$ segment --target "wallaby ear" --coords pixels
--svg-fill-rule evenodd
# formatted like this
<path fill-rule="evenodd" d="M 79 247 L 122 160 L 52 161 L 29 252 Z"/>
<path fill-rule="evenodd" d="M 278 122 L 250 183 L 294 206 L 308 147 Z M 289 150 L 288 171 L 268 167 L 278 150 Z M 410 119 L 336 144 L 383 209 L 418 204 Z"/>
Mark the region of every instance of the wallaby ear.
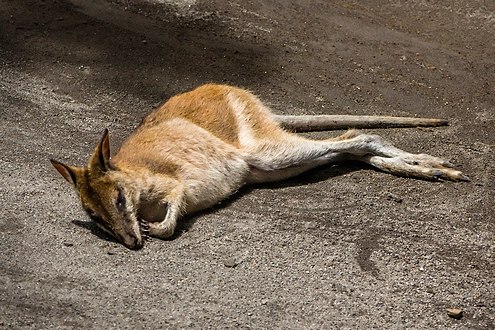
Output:
<path fill-rule="evenodd" d="M 96 148 L 90 161 L 89 166 L 90 169 L 99 168 L 103 172 L 107 172 L 105 171 L 116 169 L 111 162 L 110 157 L 110 147 L 108 129 L 105 129 L 102 137 L 100 142 Z"/>
<path fill-rule="evenodd" d="M 77 186 L 79 180 L 78 179 L 82 174 L 83 170 L 84 169 L 80 168 L 69 166 L 55 160 L 51 159 L 50 161 L 55 168 L 65 179 L 67 181 L 72 184 L 72 185 Z"/>

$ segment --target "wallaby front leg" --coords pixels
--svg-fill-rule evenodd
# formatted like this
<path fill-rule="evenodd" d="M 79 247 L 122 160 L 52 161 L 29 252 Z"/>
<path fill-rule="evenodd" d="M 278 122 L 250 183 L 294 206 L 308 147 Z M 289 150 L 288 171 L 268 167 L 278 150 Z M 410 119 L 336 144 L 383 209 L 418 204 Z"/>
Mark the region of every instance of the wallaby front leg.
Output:
<path fill-rule="evenodd" d="M 162 222 L 152 222 L 148 223 L 149 229 L 149 235 L 153 237 L 164 239 L 168 238 L 172 236 L 175 230 L 177 223 L 177 221 L 181 214 L 179 206 L 169 204 L 165 217 Z"/>

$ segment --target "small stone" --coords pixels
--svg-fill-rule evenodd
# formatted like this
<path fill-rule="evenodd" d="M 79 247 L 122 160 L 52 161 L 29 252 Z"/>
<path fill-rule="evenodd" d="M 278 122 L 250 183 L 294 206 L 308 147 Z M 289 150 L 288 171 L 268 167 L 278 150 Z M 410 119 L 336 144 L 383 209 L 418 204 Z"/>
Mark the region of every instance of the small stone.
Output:
<path fill-rule="evenodd" d="M 403 201 L 403 199 L 397 195 L 390 193 L 387 194 L 387 199 L 393 201 L 397 203 L 402 203 Z"/>
<path fill-rule="evenodd" d="M 67 247 L 72 247 L 74 244 L 70 242 L 63 242 L 63 245 Z"/>
<path fill-rule="evenodd" d="M 107 253 L 109 255 L 115 255 L 118 253 L 114 250 L 108 250 Z"/>
<path fill-rule="evenodd" d="M 234 258 L 229 258 L 225 260 L 224 261 L 224 266 L 229 268 L 233 268 L 237 266 L 238 264 Z"/>
<path fill-rule="evenodd" d="M 461 319 L 463 316 L 463 311 L 461 309 L 455 308 L 448 308 L 447 311 L 447 315 L 452 318 L 457 319 Z"/>

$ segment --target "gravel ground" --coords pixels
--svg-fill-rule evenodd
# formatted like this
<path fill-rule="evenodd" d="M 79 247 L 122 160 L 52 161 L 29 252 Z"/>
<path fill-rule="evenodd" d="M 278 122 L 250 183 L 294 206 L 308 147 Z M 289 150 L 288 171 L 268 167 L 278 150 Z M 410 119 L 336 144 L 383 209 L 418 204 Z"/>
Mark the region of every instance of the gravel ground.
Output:
<path fill-rule="evenodd" d="M 0 200 L 0 329 L 170 329 L 181 328 L 352 329 L 495 329 L 495 204 L 494 113 L 495 49 L 495 2 L 478 0 L 300 1 L 265 0 L 231 1 L 73 0 L 17 1 L 0 0 Z M 404 149 L 449 158 L 471 177 L 471 183 L 431 182 L 394 177 L 355 163 L 323 168 L 286 182 L 245 189 L 218 207 L 181 223 L 181 236 L 171 241 L 152 240 L 140 251 L 131 251 L 109 239 L 90 223 L 70 187 L 50 165 L 49 157 L 77 165 L 84 164 L 105 127 L 109 127 L 114 150 L 145 114 L 172 95 L 206 82 L 222 82 L 244 87 L 255 92 L 279 113 L 298 114 L 340 113 L 437 117 L 450 119 L 450 127 L 430 129 L 395 129 L 375 131 Z M 462 319 L 449 318 L 447 308 L 460 308 Z M 311 134 L 317 138 L 338 132 Z"/>

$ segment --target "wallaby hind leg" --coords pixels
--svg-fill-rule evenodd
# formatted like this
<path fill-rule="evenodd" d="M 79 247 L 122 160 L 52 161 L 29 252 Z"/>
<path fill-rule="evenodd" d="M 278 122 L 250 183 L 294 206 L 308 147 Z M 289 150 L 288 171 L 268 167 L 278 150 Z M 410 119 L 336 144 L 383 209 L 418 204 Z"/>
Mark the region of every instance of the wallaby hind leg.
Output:
<path fill-rule="evenodd" d="M 344 160 L 355 160 L 364 162 L 386 172 L 400 176 L 413 177 L 432 180 L 443 179 L 455 181 L 465 181 L 469 179 L 460 171 L 453 169 L 453 165 L 449 162 L 436 157 L 424 154 L 413 154 L 397 148 L 377 135 L 361 134 L 354 129 L 337 138 L 325 140 L 312 140 L 289 133 L 281 140 L 259 141 L 256 147 L 246 150 L 248 155 L 247 160 L 251 167 L 251 171 L 248 182 L 267 182 L 280 180 L 295 176 L 318 166 L 338 162 Z"/>

